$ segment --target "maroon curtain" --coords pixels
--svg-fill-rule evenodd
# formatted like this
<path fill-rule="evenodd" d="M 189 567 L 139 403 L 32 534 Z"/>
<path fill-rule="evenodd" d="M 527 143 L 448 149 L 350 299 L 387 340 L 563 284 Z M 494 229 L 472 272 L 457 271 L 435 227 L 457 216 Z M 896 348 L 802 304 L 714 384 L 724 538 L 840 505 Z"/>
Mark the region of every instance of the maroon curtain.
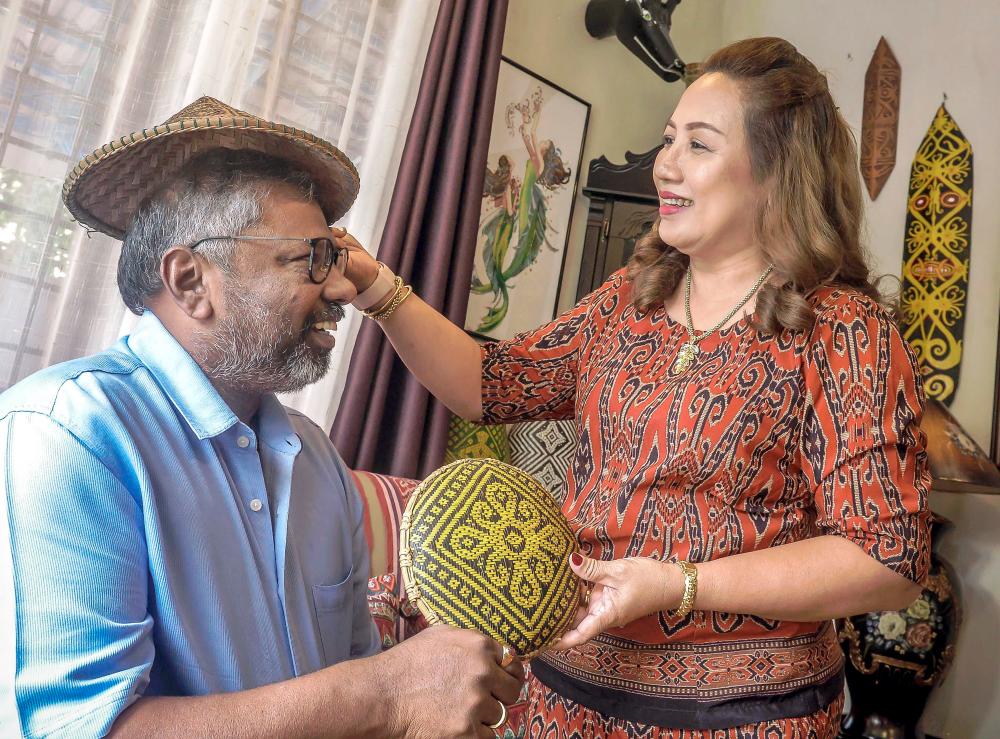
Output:
<path fill-rule="evenodd" d="M 442 0 L 436 21 L 397 180 L 377 257 L 413 287 L 423 300 L 459 325 L 464 325 L 467 306 L 508 0 Z M 377 325 L 366 319 L 354 348 L 343 397 L 330 436 L 349 467 L 407 477 L 425 477 L 443 461 L 450 412 L 427 392 L 406 369 Z"/>

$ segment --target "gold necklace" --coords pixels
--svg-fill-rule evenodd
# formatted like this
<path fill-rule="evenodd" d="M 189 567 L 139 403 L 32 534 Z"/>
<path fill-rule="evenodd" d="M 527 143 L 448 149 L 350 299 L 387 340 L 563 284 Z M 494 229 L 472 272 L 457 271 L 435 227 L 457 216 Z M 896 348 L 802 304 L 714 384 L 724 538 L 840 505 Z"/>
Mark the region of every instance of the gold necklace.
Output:
<path fill-rule="evenodd" d="M 692 275 L 690 265 L 686 271 L 684 301 L 686 328 L 689 336 L 688 341 L 681 346 L 672 369 L 672 374 L 679 375 L 686 371 L 694 362 L 699 352 L 697 342 L 719 329 L 729 321 L 740 309 L 744 307 L 759 289 L 773 270 L 773 265 L 769 265 L 742 299 L 727 315 L 712 328 L 700 334 L 695 333 L 690 307 L 690 298 Z"/>

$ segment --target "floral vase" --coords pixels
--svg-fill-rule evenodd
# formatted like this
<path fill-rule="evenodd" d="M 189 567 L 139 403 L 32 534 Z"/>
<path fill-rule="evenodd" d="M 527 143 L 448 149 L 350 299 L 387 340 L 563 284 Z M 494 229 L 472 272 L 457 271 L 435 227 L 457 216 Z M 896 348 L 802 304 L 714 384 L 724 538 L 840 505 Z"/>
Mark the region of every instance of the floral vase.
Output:
<path fill-rule="evenodd" d="M 839 636 L 846 656 L 846 680 L 850 693 L 851 711 L 843 720 L 840 734 L 841 738 L 908 739 L 916 737 L 916 727 L 931 691 L 943 678 L 952 661 L 960 620 L 960 610 L 953 584 L 955 580 L 947 564 L 932 552 L 930 569 L 920 596 L 905 609 L 863 614 L 838 621 Z M 933 514 L 932 535 L 935 541 L 949 523 L 946 518 Z"/>

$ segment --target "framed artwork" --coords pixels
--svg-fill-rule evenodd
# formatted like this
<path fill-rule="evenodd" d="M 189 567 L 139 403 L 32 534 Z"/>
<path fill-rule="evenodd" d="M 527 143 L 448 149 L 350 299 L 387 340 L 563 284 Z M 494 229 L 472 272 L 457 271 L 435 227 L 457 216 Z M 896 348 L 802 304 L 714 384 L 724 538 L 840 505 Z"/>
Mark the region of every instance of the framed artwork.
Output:
<path fill-rule="evenodd" d="M 993 413 L 990 456 L 995 465 L 1000 466 L 1000 323 L 998 323 L 998 336 L 995 371 L 995 384 L 993 400 Z"/>
<path fill-rule="evenodd" d="M 510 60 L 502 56 L 482 199 L 481 214 L 465 329 L 499 340 L 538 326 L 554 318 L 565 259 L 568 236 L 576 195 L 590 108 L 590 104 Z"/>

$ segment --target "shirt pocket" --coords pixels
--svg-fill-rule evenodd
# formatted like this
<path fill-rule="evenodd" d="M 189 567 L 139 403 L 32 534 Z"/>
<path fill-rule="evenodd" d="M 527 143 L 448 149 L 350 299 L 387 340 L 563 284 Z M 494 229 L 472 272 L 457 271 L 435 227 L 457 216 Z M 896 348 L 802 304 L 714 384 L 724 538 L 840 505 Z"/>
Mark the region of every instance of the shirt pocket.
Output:
<path fill-rule="evenodd" d="M 342 582 L 334 584 L 313 586 L 313 595 L 314 607 L 327 666 L 349 659 L 353 632 L 353 593 L 352 588 L 353 568 Z"/>

